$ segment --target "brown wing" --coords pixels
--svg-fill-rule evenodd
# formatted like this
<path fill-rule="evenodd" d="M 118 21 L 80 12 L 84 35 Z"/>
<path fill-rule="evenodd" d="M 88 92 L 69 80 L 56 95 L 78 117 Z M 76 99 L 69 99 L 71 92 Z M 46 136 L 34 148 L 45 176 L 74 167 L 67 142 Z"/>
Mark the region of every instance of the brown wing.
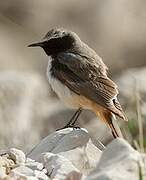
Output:
<path fill-rule="evenodd" d="M 55 72 L 56 77 L 59 79 L 68 87 L 77 94 L 82 95 L 86 97 L 107 109 L 108 109 L 117 115 L 124 119 L 125 119 L 123 113 L 122 109 L 117 99 L 117 96 L 118 92 L 116 84 L 106 76 L 106 66 L 104 67 L 103 61 L 101 65 L 101 60 L 95 59 L 90 60 L 88 57 L 78 55 L 71 53 L 63 53 L 58 56 L 58 60 L 63 66 L 64 64 L 64 68 L 60 68 L 59 71 L 56 67 Z"/>

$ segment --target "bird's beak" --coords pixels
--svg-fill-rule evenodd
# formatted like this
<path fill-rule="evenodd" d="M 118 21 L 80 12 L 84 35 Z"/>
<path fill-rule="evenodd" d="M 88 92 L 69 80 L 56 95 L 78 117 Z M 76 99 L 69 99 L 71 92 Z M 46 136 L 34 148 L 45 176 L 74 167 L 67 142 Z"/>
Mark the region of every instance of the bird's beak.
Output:
<path fill-rule="evenodd" d="M 44 39 L 46 38 L 42 39 L 41 41 L 34 43 L 33 43 L 27 46 L 30 47 L 43 47 L 43 45 L 50 39 Z"/>
<path fill-rule="evenodd" d="M 35 42 L 37 43 L 33 43 L 29 45 L 27 46 L 29 47 L 42 47 L 43 43 L 44 42 Z"/>

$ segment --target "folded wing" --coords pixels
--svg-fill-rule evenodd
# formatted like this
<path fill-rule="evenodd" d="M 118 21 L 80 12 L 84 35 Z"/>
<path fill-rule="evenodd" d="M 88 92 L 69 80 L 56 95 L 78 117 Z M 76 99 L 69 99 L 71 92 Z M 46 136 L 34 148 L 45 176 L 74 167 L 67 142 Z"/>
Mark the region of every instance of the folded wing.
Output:
<path fill-rule="evenodd" d="M 115 114 L 124 119 L 125 119 L 121 106 L 117 99 L 118 92 L 116 84 L 106 76 L 106 66 L 104 67 L 102 63 L 101 65 L 101 60 L 96 59 L 92 59 L 88 57 L 75 54 L 71 53 L 60 53 L 62 54 L 58 55 L 57 59 L 61 66 L 65 67 L 63 68 L 56 68 L 54 69 L 55 73 L 54 73 L 60 81 L 61 81 L 69 88 L 74 92 L 79 95 L 82 95 L 102 106 L 107 109 L 111 111 Z"/>

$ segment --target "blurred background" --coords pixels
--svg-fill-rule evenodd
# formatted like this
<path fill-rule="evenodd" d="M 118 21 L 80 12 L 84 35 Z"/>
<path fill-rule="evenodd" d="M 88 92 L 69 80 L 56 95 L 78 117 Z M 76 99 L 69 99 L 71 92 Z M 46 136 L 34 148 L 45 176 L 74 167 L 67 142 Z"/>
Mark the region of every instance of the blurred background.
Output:
<path fill-rule="evenodd" d="M 26 151 L 30 150 L 41 139 L 56 129 L 63 127 L 70 118 L 74 112 L 68 109 L 61 104 L 49 86 L 46 76 L 47 57 L 41 49 L 29 49 L 26 45 L 41 39 L 49 29 L 56 27 L 63 27 L 76 32 L 80 38 L 95 50 L 102 58 L 109 68 L 109 76 L 118 84 L 120 93 L 119 98 L 125 112 L 129 120 L 129 123 L 122 123 L 119 119 L 118 121 L 125 136 L 131 144 L 138 148 L 143 148 L 146 144 L 146 123 L 145 119 L 146 113 L 146 37 L 146 0 L 94 0 L 90 1 L 86 0 L 59 0 L 6 0 L 0 2 L 0 148 L 16 147 L 21 148 Z M 100 140 L 105 144 L 109 142 L 112 138 L 109 129 L 101 122 L 96 118 L 94 114 L 85 110 L 79 119 L 79 125 L 88 129 L 90 133 L 95 140 Z"/>

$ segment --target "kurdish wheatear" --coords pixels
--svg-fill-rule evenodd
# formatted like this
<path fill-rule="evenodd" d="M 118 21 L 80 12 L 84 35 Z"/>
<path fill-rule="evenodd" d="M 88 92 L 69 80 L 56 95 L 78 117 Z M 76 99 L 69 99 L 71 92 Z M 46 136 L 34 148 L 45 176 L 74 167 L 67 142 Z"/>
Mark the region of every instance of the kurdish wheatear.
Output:
<path fill-rule="evenodd" d="M 75 122 L 79 116 L 83 109 L 88 109 L 92 111 L 111 128 L 112 133 L 115 138 L 122 136 L 119 128 L 115 127 L 113 120 L 113 116 L 116 115 L 126 121 L 123 111 L 119 102 L 117 98 L 118 93 L 117 86 L 112 80 L 108 78 L 107 73 L 107 67 L 100 58 L 95 51 L 91 49 L 88 45 L 81 41 L 79 37 L 73 32 L 69 31 L 65 29 L 51 29 L 40 42 L 34 43 L 29 45 L 29 47 L 34 47 L 38 46 L 42 48 L 48 56 L 48 61 L 47 76 L 50 84 L 52 88 L 63 102 L 71 107 L 76 108 L 77 110 L 69 122 L 65 127 L 74 126 Z"/>

